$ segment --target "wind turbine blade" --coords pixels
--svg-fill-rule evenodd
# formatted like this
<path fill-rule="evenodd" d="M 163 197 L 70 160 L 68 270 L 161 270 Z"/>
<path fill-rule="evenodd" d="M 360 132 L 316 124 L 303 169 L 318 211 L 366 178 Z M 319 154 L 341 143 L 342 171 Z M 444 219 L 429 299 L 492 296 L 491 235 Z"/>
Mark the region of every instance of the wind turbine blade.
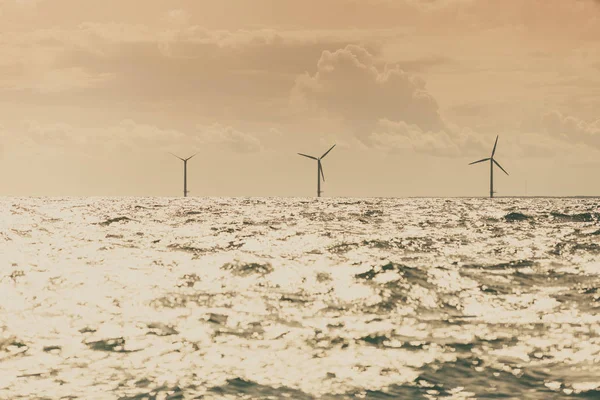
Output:
<path fill-rule="evenodd" d="M 319 168 L 323 181 L 325 181 L 325 178 L 323 168 L 321 163 L 319 160 Z"/>
<path fill-rule="evenodd" d="M 335 143 L 329 150 L 322 155 L 321 159 L 325 157 L 336 145 Z"/>
<path fill-rule="evenodd" d="M 191 156 L 184 160 L 187 161 L 191 159 L 199 153 L 197 153 Z"/>
<path fill-rule="evenodd" d="M 468 165 L 471 165 L 482 162 L 490 160 L 490 158 L 484 158 L 486 159 L 482 159 L 471 163 Z"/>
<path fill-rule="evenodd" d="M 491 157 L 492 159 L 495 153 L 498 140 L 499 136 L 497 134 L 497 136 L 494 146 Z"/>
<path fill-rule="evenodd" d="M 186 161 L 184 159 L 172 153 L 168 153 L 179 159 L 183 161 Z"/>
<path fill-rule="evenodd" d="M 298 154 L 305 157 L 315 160 L 319 160 L 315 157 L 304 154 L 300 153 L 296 153 Z"/>
<path fill-rule="evenodd" d="M 493 160 L 494 163 L 504 172 L 508 175 L 509 175 L 503 168 L 496 160 Z"/>

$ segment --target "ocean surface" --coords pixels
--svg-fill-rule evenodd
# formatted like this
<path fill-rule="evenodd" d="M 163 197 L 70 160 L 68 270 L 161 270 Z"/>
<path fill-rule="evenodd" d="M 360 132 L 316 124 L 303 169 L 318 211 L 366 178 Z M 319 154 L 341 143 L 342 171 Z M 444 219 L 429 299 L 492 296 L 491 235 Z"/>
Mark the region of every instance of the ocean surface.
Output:
<path fill-rule="evenodd" d="M 0 399 L 476 399 L 497 398 L 522 399 L 600 398 L 600 199 L 435 199 L 117 198 L 0 198 Z"/>

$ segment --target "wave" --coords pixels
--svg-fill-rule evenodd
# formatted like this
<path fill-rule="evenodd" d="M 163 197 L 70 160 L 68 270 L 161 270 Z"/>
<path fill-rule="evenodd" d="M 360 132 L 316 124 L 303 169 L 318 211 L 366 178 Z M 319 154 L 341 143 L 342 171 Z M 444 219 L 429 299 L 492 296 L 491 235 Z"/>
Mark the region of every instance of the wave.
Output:
<path fill-rule="evenodd" d="M 508 222 L 526 221 L 532 219 L 531 217 L 521 213 L 517 212 L 512 212 L 506 215 L 505 215 L 504 219 Z"/>
<path fill-rule="evenodd" d="M 597 199 L 319 199 L 98 199 L 34 199 L 0 200 L 2 259 L 7 267 L 0 278 L 0 398 L 27 398 L 42 391 L 52 397 L 85 396 L 92 390 L 124 398 L 298 398 L 302 399 L 471 398 L 597 398 L 600 350 L 595 329 L 600 322 L 600 212 Z"/>
<path fill-rule="evenodd" d="M 223 270 L 229 271 L 233 274 L 239 276 L 260 275 L 264 276 L 273 272 L 273 267 L 267 263 L 263 264 L 259 263 L 249 263 L 238 262 L 234 263 L 229 263 L 225 264 L 220 268 Z"/>

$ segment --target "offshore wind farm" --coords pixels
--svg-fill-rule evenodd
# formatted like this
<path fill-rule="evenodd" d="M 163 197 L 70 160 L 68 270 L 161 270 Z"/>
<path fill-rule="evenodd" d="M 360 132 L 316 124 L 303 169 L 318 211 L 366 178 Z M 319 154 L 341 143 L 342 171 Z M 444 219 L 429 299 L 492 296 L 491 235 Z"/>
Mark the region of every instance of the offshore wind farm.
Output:
<path fill-rule="evenodd" d="M 307 158 L 317 161 L 317 197 L 321 197 L 322 190 L 321 189 L 321 177 L 325 182 L 325 177 L 321 161 L 336 145 L 334 144 L 330 149 L 325 152 L 322 156 L 318 158 L 316 157 L 300 153 L 297 153 L 300 155 Z"/>
<path fill-rule="evenodd" d="M 335 148 L 335 144 L 319 157 L 297 153 L 317 163 L 317 198 L 188 198 L 187 162 L 195 156 L 180 158 L 184 165 L 183 199 L 162 197 L 114 198 L 0 198 L 0 250 L 6 257 L 6 272 L 0 282 L 0 310 L 5 318 L 0 343 L 0 395 L 7 397 L 88 397 L 95 392 L 114 399 L 165 398 L 293 398 L 306 399 L 467 398 L 504 397 L 546 399 L 567 395 L 593 399 L 599 394 L 596 334 L 579 326 L 600 324 L 598 309 L 600 210 L 599 198 L 494 198 L 494 167 L 506 172 L 496 159 L 497 135 L 490 156 L 470 164 L 490 162 L 490 198 L 411 198 L 367 199 L 340 197 L 321 198 L 322 160 Z"/>
<path fill-rule="evenodd" d="M 173 156 L 179 159 L 183 162 L 184 169 L 183 180 L 183 197 L 187 197 L 187 196 L 189 192 L 187 189 L 187 162 L 197 154 L 195 154 L 185 159 L 171 153 Z"/>
<path fill-rule="evenodd" d="M 492 152 L 490 157 L 473 162 L 468 165 L 476 164 L 488 161 L 490 162 L 490 198 L 493 198 L 495 193 L 494 188 L 494 165 L 501 169 L 506 175 L 510 175 L 504 169 L 494 158 L 498 141 L 499 136 L 497 136 L 493 147 Z"/>
<path fill-rule="evenodd" d="M 0 399 L 181 400 L 287 399 L 308 400 L 600 399 L 600 196 L 600 2 L 596 0 L 469 1 L 465 0 L 218 0 L 103 0 L 0 0 Z"/>

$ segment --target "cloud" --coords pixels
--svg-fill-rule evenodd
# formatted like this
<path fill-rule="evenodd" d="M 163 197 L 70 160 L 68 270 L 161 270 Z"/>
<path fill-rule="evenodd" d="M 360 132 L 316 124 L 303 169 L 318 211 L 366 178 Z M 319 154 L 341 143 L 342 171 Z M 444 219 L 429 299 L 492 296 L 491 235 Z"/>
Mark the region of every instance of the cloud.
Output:
<path fill-rule="evenodd" d="M 163 129 L 152 125 L 138 123 L 132 120 L 124 120 L 114 125 L 92 128 L 77 127 L 66 123 L 45 123 L 33 120 L 23 122 L 20 128 L 15 130 L 9 145 L 44 152 L 50 151 L 57 152 L 79 151 L 85 154 L 109 153 L 114 152 L 146 151 L 151 149 L 169 151 L 173 145 L 194 145 L 195 139 L 175 130 Z"/>
<path fill-rule="evenodd" d="M 444 66 L 455 64 L 451 58 L 442 56 L 428 56 L 424 57 L 410 60 L 406 60 L 395 63 L 399 68 L 406 72 L 413 73 L 417 73 L 424 72 L 431 69 L 435 67 Z"/>
<path fill-rule="evenodd" d="M 415 151 L 421 153 L 444 157 L 459 157 L 484 153 L 489 150 L 489 137 L 482 137 L 469 129 L 461 128 L 451 124 L 447 124 L 444 129 L 436 131 L 425 131 L 415 124 L 409 124 L 403 121 L 392 121 L 382 118 L 368 138 L 371 146 L 381 150 L 386 150 L 392 152 Z"/>
<path fill-rule="evenodd" d="M 29 90 L 38 93 L 58 93 L 67 91 L 87 89 L 102 86 L 114 78 L 114 75 L 107 73 L 94 74 L 82 68 L 76 67 L 71 67 L 67 68 L 61 68 L 39 71 L 36 74 L 35 71 L 29 71 L 19 74 L 19 78 L 11 77 L 6 77 L 0 80 L 0 89 L 10 90 L 25 91 Z"/>
<path fill-rule="evenodd" d="M 228 31 L 224 30 L 209 30 L 192 26 L 173 27 L 155 31 L 142 25 L 84 23 L 73 29 L 49 29 L 20 34 L 9 33 L 0 38 L 0 99 L 17 100 L 25 104 L 73 104 L 74 100 L 91 108 L 113 109 L 117 102 L 137 111 L 160 108 L 173 115 L 177 114 L 197 118 L 199 109 L 208 117 L 220 120 L 242 119 L 254 121 L 277 118 L 286 108 L 290 89 L 294 84 L 296 75 L 315 69 L 314 62 L 325 49 L 333 50 L 355 40 L 362 33 L 315 33 L 307 31 L 283 32 L 265 29 Z"/>
<path fill-rule="evenodd" d="M 198 137 L 201 142 L 227 148 L 234 151 L 242 153 L 251 153 L 263 150 L 263 147 L 260 141 L 253 135 L 239 131 L 230 126 L 227 126 L 216 123 L 209 126 L 198 126 Z"/>
<path fill-rule="evenodd" d="M 381 149 L 395 151 L 414 151 L 441 156 L 455 156 L 461 154 L 461 150 L 452 138 L 445 131 L 431 132 L 425 132 L 416 125 L 407 123 L 403 121 L 397 122 L 386 120 L 381 120 L 370 137 L 374 147 Z"/>
<path fill-rule="evenodd" d="M 87 149 L 85 139 L 79 135 L 72 125 L 64 123 L 52 123 L 44 124 L 33 120 L 21 122 L 20 126 L 2 129 L 0 128 L 0 140 L 4 149 L 4 157 L 13 157 L 19 154 L 26 154 L 29 159 L 33 155 L 37 156 L 44 155 L 54 155 L 60 157 L 72 151 L 84 151 Z"/>
<path fill-rule="evenodd" d="M 75 143 L 80 144 L 84 144 L 71 125 L 63 123 L 46 124 L 42 124 L 36 121 L 25 121 L 25 136 L 34 143 L 38 145 L 45 146 L 51 145 L 56 146 L 63 146 Z"/>
<path fill-rule="evenodd" d="M 600 148 L 600 118 L 592 122 L 587 122 L 571 116 L 564 115 L 560 112 L 555 110 L 547 113 L 542 116 L 541 121 L 542 128 L 548 133 L 556 137 L 569 142 L 574 142 L 588 144 Z"/>
<path fill-rule="evenodd" d="M 424 80 L 406 73 L 397 67 L 391 67 L 387 64 L 379 65 L 371 54 L 365 48 L 354 45 L 349 45 L 333 52 L 324 50 L 317 64 L 317 72 L 313 75 L 305 74 L 299 77 L 293 90 L 293 96 L 296 103 L 313 106 L 342 117 L 351 124 L 363 128 L 371 126 L 382 118 L 414 124 L 425 130 L 438 130 L 444 126 L 439 113 L 439 107 L 435 99 L 426 91 Z"/>
<path fill-rule="evenodd" d="M 360 46 L 350 45 L 335 51 L 324 51 L 317 64 L 317 71 L 314 75 L 304 74 L 298 78 L 292 92 L 292 101 L 295 106 L 307 113 L 312 113 L 343 121 L 347 129 L 368 146 L 395 151 L 410 150 L 442 156 L 457 156 L 482 148 L 482 143 L 474 132 L 454 126 L 445 121 L 440 114 L 438 102 L 426 89 L 425 81 L 394 66 L 379 61 L 368 51 Z"/>
<path fill-rule="evenodd" d="M 174 129 L 165 129 L 149 124 L 139 123 L 131 119 L 127 119 L 105 129 L 94 129 L 87 131 L 85 136 L 90 143 L 110 151 L 112 149 L 118 150 L 137 151 L 143 150 L 172 151 L 183 148 L 193 148 L 198 146 L 199 142 L 195 137 Z"/>
<path fill-rule="evenodd" d="M 88 137 L 97 143 L 111 143 L 115 146 L 131 150 L 142 149 L 150 150 L 178 152 L 184 149 L 190 152 L 196 152 L 209 146 L 218 151 L 227 150 L 242 153 L 248 153 L 258 151 L 262 149 L 260 142 L 255 136 L 235 129 L 230 126 L 217 123 L 207 126 L 199 125 L 196 130 L 189 133 L 185 133 L 174 129 L 164 129 L 150 125 L 138 123 L 132 120 L 125 120 L 120 123 L 101 132 L 94 131 Z"/>
<path fill-rule="evenodd" d="M 197 130 L 187 133 L 174 129 L 165 129 L 149 124 L 140 123 L 127 118 L 114 125 L 93 128 L 77 127 L 64 123 L 43 123 L 36 121 L 26 121 L 20 129 L 10 136 L 6 129 L 0 129 L 0 135 L 6 148 L 34 149 L 39 152 L 65 152 L 76 151 L 96 157 L 100 154 L 121 154 L 133 152 L 179 152 L 183 150 L 191 152 L 200 150 L 212 146 L 213 150 L 221 151 L 225 150 L 240 153 L 248 153 L 263 150 L 260 142 L 254 135 L 237 130 L 230 126 L 217 123 L 207 126 L 198 126 Z"/>
<path fill-rule="evenodd" d="M 472 101 L 467 103 L 458 104 L 454 106 L 450 107 L 450 112 L 455 115 L 462 116 L 478 116 L 491 111 L 498 105 L 492 104 Z"/>
<path fill-rule="evenodd" d="M 16 5 L 21 7 L 30 8 L 34 8 L 43 0 L 14 0 Z"/>
<path fill-rule="evenodd" d="M 71 28 L 39 29 L 31 32 L 7 33 L 0 38 L 0 101 L 13 101 L 24 105 L 86 107 L 84 113 L 99 112 L 114 113 L 118 119 L 125 117 L 167 126 L 199 121 L 206 127 L 215 120 L 230 124 L 245 132 L 249 123 L 297 124 L 297 131 L 307 130 L 300 113 L 294 115 L 286 108 L 291 89 L 294 104 L 313 114 L 312 118 L 339 122 L 339 127 L 368 142 L 378 135 L 413 137 L 410 130 L 380 123 L 384 120 L 415 126 L 431 139 L 414 142 L 417 148 L 440 154 L 440 148 L 430 142 L 434 138 L 446 147 L 446 154 L 453 154 L 468 130 L 450 128 L 441 111 L 440 103 L 452 110 L 453 103 L 469 105 L 455 108 L 453 117 L 464 125 L 485 129 L 483 122 L 508 120 L 518 106 L 504 110 L 489 101 L 492 96 L 514 105 L 514 98 L 527 97 L 527 102 L 534 105 L 532 91 L 522 92 L 522 81 L 537 81 L 533 74 L 503 70 L 530 64 L 518 56 L 521 50 L 511 42 L 515 36 L 528 39 L 528 31 L 520 30 L 519 7 L 487 1 L 436 1 L 404 3 L 381 0 L 362 3 L 335 0 L 336 4 L 354 5 L 349 10 L 358 15 L 369 8 L 378 10 L 372 15 L 387 20 L 393 11 L 399 13 L 409 10 L 432 29 L 427 37 L 419 36 L 425 32 L 407 25 L 416 34 L 406 39 L 399 30 L 386 32 L 376 29 L 328 31 L 308 30 L 301 23 L 291 31 L 292 11 L 314 13 L 307 5 L 272 6 L 291 19 L 272 25 L 273 29 L 209 29 L 187 24 L 197 22 L 202 7 L 184 3 L 169 7 L 161 6 L 156 18 L 147 16 L 147 26 L 128 23 L 81 23 Z M 454 12 L 461 18 L 482 15 L 511 29 L 512 35 L 497 46 L 489 47 L 489 36 L 453 32 L 458 22 L 448 18 L 444 24 L 433 23 Z M 534 75 L 555 82 L 558 68 L 548 71 L 548 61 L 540 62 L 540 69 L 549 73 Z M 592 50 L 580 55 L 582 67 L 590 68 L 598 59 Z M 423 72 L 436 89 L 435 96 L 415 72 Z M 266 7 L 267 1 L 260 1 L 261 6 L 240 4 L 245 10 Z M 323 3 L 320 7 L 333 15 L 340 10 Z M 551 90 L 556 94 L 578 89 L 569 86 Z M 473 74 L 465 69 L 476 65 L 483 70 Z M 480 26 L 465 24 L 464 30 L 485 29 Z M 405 61 L 386 64 L 383 57 Z M 415 6 L 426 4 L 435 6 L 425 10 Z M 241 26 L 270 26 L 266 24 L 237 24 Z M 156 12 L 158 1 L 147 6 Z M 506 46 L 515 57 L 505 57 Z M 156 120 L 147 117 L 151 112 L 157 114 Z M 179 23 L 167 23 L 170 16 Z M 583 11 L 573 10 L 571 18 Z M 450 30 L 457 36 L 446 37 Z M 525 0 L 530 11 L 532 1 Z M 118 10 L 130 10 L 128 4 Z M 578 85 L 591 86 L 583 80 Z M 455 70 L 448 72 L 450 62 Z M 530 23 L 532 30 L 540 26 Z"/>
<path fill-rule="evenodd" d="M 554 158 L 558 156 L 564 155 L 565 152 L 569 152 L 576 149 L 574 145 L 568 144 L 563 141 L 551 136 L 545 135 L 542 133 L 525 133 L 517 136 L 515 141 L 510 144 L 509 153 L 517 158 Z"/>
<path fill-rule="evenodd" d="M 167 18 L 170 23 L 177 25 L 184 25 L 188 23 L 190 16 L 188 12 L 182 9 L 172 9 L 174 10 L 170 10 L 167 14 Z"/>

